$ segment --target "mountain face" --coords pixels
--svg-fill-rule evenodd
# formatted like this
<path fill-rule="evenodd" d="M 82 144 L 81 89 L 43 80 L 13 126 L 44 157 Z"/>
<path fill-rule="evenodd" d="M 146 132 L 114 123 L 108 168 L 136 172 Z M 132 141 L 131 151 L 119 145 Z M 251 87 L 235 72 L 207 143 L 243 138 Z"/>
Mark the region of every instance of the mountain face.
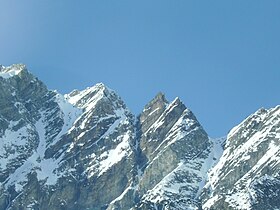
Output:
<path fill-rule="evenodd" d="M 0 66 L 0 210 L 75 210 L 79 209 L 98 210 L 133 210 L 172 209 L 176 210 L 199 209 L 280 209 L 280 140 L 280 107 L 267 110 L 262 109 L 250 116 L 230 131 L 226 138 L 210 139 L 192 112 L 177 98 L 169 103 L 161 92 L 147 104 L 140 115 L 134 117 L 120 97 L 112 90 L 100 83 L 81 91 L 75 90 L 68 94 L 62 95 L 55 91 L 48 90 L 46 86 L 28 71 L 24 65 L 18 64 L 7 67 Z"/>
<path fill-rule="evenodd" d="M 208 177 L 208 181 L 204 188 L 203 198 L 203 209 L 254 209 L 258 210 L 265 209 L 280 209 L 280 106 L 267 110 L 262 108 L 247 118 L 242 123 L 231 130 L 228 135 L 223 154 L 218 163 L 210 171 Z"/>

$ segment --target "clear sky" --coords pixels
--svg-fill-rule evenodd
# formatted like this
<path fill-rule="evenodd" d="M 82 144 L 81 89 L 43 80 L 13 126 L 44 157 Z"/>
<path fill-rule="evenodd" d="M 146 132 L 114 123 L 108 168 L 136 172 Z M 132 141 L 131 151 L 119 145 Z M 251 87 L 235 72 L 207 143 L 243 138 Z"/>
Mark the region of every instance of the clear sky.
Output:
<path fill-rule="evenodd" d="M 280 0 L 238 0 L 234 1 L 226 0 L 201 1 L 193 0 L 84 0 L 80 1 L 74 0 L 0 0 L 0 64 L 25 63 L 32 72 L 47 84 L 50 89 L 55 89 L 64 94 L 76 88 L 81 89 L 101 81 L 119 94 L 133 113 L 138 114 L 149 100 L 160 91 L 166 94 L 167 99 L 172 100 L 177 96 L 193 111 L 210 136 L 214 137 L 223 136 L 234 126 L 260 107 L 270 108 L 280 103 Z"/>

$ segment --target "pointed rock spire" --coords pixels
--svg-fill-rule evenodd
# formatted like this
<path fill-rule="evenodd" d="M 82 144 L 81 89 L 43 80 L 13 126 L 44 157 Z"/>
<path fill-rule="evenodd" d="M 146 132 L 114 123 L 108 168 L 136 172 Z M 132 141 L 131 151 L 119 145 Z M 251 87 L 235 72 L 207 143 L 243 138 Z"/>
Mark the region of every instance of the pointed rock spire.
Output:
<path fill-rule="evenodd" d="M 168 105 L 168 101 L 166 100 L 165 95 L 161 92 L 159 92 L 145 107 L 143 111 L 140 115 L 140 121 L 142 129 L 142 132 L 145 132 L 159 117 L 164 111 L 167 105 Z"/>

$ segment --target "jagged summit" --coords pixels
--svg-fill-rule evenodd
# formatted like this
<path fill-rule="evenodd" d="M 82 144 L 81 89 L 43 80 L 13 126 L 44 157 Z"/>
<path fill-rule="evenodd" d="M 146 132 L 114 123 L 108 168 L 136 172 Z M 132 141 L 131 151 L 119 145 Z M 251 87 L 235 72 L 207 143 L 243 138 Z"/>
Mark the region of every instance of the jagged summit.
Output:
<path fill-rule="evenodd" d="M 186 106 L 182 103 L 178 97 L 176 97 L 170 104 L 168 101 L 165 96 L 162 92 L 160 92 L 148 103 L 147 104 L 142 112 L 139 117 L 140 121 L 142 124 L 142 128 L 144 133 L 150 125 L 154 123 L 157 118 L 159 118 L 162 113 L 167 109 L 178 106 L 181 107 L 182 110 L 186 109 Z"/>
<path fill-rule="evenodd" d="M 7 72 L 17 70 L 26 70 L 26 65 L 24 64 L 19 63 L 21 64 L 13 64 L 9 66 L 4 66 L 0 64 L 0 68 L 2 72 Z"/>
<path fill-rule="evenodd" d="M 152 114 L 150 113 L 156 110 L 159 110 L 163 108 L 168 106 L 170 104 L 183 104 L 183 103 L 178 96 L 170 103 L 169 102 L 166 98 L 164 93 L 160 92 L 150 101 L 150 102 L 146 104 L 144 110 L 142 111 L 142 115 L 143 113 L 148 114 Z"/>
<path fill-rule="evenodd" d="M 167 103 L 168 102 L 166 98 L 164 93 L 160 92 L 157 94 L 156 95 L 154 98 L 155 99 L 151 99 L 153 100 L 149 103 L 151 103 L 160 102 L 158 101 L 165 103 Z"/>
<path fill-rule="evenodd" d="M 164 94 L 161 92 L 159 92 L 150 102 L 145 105 L 145 107 L 143 111 L 143 112 L 147 112 L 151 111 L 151 109 L 155 108 L 159 108 L 159 109 L 166 106 L 168 103 L 167 99 L 166 99 Z"/>
<path fill-rule="evenodd" d="M 25 65 L 14 65 L 0 68 L 0 210 L 16 210 L 20 209 L 47 210 L 51 209 L 56 210 L 98 209 L 107 210 L 184 210 L 211 209 L 215 210 L 226 209 L 240 210 L 247 209 L 261 210 L 266 209 L 280 209 L 280 147 L 280 106 L 270 109 L 260 109 L 231 130 L 225 139 L 210 139 L 195 116 L 177 96 L 172 102 L 167 101 L 163 93 L 157 94 L 145 107 L 142 113 L 137 117 L 130 112 L 118 94 L 101 83 L 95 85 L 84 90 L 75 90 L 65 95 L 49 90 L 42 82 L 27 71 Z"/>
<path fill-rule="evenodd" d="M 5 67 L 1 65 L 0 66 L 0 77 L 7 79 L 14 76 L 19 74 L 24 70 L 26 70 L 26 66 L 23 64 L 13 64 L 13 65 L 6 67 Z"/>
<path fill-rule="evenodd" d="M 91 87 L 87 87 L 87 88 L 81 91 L 76 89 L 71 92 L 70 93 L 65 95 L 65 98 L 71 103 L 75 105 L 76 104 L 82 103 L 81 100 L 81 99 L 85 100 L 85 97 L 90 98 L 92 98 L 92 96 L 98 94 L 100 97 L 105 96 L 105 97 L 111 94 L 113 94 L 113 91 L 107 87 L 102 83 L 99 83 Z M 81 106 L 80 104 L 79 106 Z"/>
<path fill-rule="evenodd" d="M 96 110 L 96 115 L 102 117 L 106 117 L 107 114 L 114 115 L 118 116 L 123 114 L 121 113 L 130 113 L 130 112 L 121 98 L 112 90 L 106 86 L 102 83 L 99 83 L 91 87 L 86 88 L 86 89 L 81 91 L 77 90 L 75 90 L 68 94 L 64 95 L 65 100 L 67 101 L 74 106 L 85 110 L 85 113 L 89 112 L 93 113 L 93 110 Z"/>

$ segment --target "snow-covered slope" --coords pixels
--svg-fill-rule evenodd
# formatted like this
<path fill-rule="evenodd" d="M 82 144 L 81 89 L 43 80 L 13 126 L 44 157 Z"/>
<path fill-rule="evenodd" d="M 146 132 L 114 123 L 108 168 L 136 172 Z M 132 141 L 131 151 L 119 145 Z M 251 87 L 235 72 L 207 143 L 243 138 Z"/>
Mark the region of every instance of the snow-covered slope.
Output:
<path fill-rule="evenodd" d="M 205 187 L 207 195 L 203 205 L 204 209 L 212 208 L 217 209 L 225 208 L 226 209 L 262 209 L 266 202 L 265 209 L 275 209 L 280 208 L 280 196 L 279 191 L 271 191 L 275 188 L 271 186 L 279 186 L 280 166 L 280 106 L 268 110 L 262 109 L 251 115 L 240 124 L 231 130 L 228 134 L 224 152 L 218 163 L 209 173 L 209 180 Z M 269 195 L 265 191 L 270 191 Z"/>

